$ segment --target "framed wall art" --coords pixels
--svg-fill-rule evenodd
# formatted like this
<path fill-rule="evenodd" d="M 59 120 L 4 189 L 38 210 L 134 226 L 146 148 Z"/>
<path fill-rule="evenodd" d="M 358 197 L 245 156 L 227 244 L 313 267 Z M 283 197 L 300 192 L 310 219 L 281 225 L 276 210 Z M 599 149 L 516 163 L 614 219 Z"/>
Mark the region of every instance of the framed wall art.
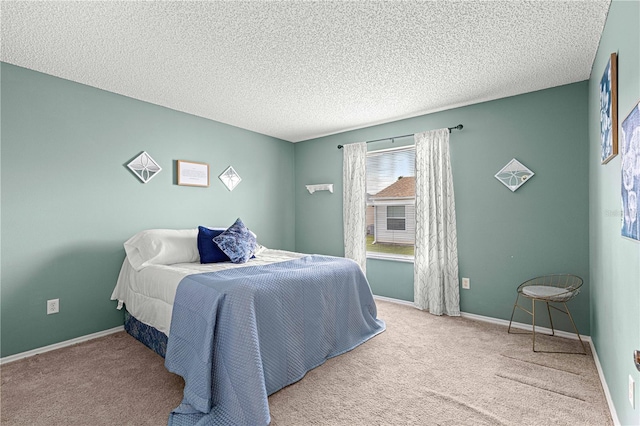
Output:
<path fill-rule="evenodd" d="M 234 188 L 239 184 L 242 179 L 231 165 L 219 176 L 219 178 L 227 188 L 229 191 L 233 191 Z"/>
<path fill-rule="evenodd" d="M 499 172 L 495 174 L 495 177 L 508 188 L 513 192 L 514 192 L 534 175 L 535 173 L 514 158 L 502 168 Z"/>
<path fill-rule="evenodd" d="M 620 140 L 622 161 L 621 162 L 621 179 L 622 183 L 621 188 L 623 217 L 622 226 L 622 236 L 635 240 L 640 241 L 640 100 L 623 121 L 621 127 Z"/>
<path fill-rule="evenodd" d="M 209 165 L 205 163 L 196 162 L 180 160 L 177 160 L 177 185 L 188 186 L 209 187 Z"/>
<path fill-rule="evenodd" d="M 144 151 L 133 159 L 127 166 L 135 175 L 137 177 L 144 183 L 148 182 L 159 173 L 162 169 L 158 163 L 145 151 Z"/>
<path fill-rule="evenodd" d="M 617 109 L 617 53 L 612 53 L 603 73 L 600 83 L 601 141 L 601 164 L 606 164 L 618 154 L 618 137 L 617 132 L 618 128 Z"/>

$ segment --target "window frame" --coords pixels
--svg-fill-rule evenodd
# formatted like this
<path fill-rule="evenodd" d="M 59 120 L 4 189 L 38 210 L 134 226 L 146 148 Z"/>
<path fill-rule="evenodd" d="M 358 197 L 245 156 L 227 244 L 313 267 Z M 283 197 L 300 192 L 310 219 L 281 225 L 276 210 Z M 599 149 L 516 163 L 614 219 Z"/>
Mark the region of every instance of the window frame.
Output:
<path fill-rule="evenodd" d="M 406 263 L 414 263 L 415 255 L 398 254 L 372 251 L 366 250 L 366 258 L 370 259 L 392 261 Z M 407 213 L 406 208 L 408 204 L 396 205 L 384 205 L 384 202 L 379 204 L 367 201 L 367 207 L 373 206 L 377 209 L 381 207 L 404 207 L 404 217 L 392 217 L 392 219 L 404 219 L 404 229 L 398 230 L 388 229 L 388 224 L 386 230 L 402 232 L 407 232 Z M 372 150 L 366 153 L 368 157 L 370 154 L 379 155 L 388 152 L 406 150 L 413 150 L 415 153 L 415 144 L 409 144 L 404 146 L 389 148 L 385 148 L 377 150 Z M 374 214 L 374 244 L 377 233 L 377 229 L 375 229 L 375 212 Z M 415 197 L 414 195 L 412 204 L 415 205 Z M 413 247 L 415 252 L 415 237 L 414 239 Z M 389 218 L 388 216 L 385 219 L 386 222 Z M 415 168 L 413 174 L 415 177 Z"/>
<path fill-rule="evenodd" d="M 406 220 L 406 205 L 387 205 L 386 212 L 386 223 L 388 231 L 407 231 Z M 389 219 L 396 221 L 402 220 L 402 228 L 389 228 Z M 389 216 L 389 210 L 395 208 L 402 208 L 402 216 L 397 215 Z M 415 241 L 414 244 L 415 246 Z"/>

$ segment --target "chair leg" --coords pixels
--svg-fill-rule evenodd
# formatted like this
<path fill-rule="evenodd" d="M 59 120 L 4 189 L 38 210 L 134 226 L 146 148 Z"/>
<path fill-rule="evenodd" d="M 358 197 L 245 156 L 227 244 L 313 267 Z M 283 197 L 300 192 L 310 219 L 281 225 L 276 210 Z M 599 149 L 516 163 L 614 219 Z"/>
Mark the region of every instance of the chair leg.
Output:
<path fill-rule="evenodd" d="M 516 309 L 519 298 L 519 292 L 516 298 L 516 299 L 516 300 L 513 307 L 512 314 L 510 320 L 509 326 L 508 329 L 508 333 L 510 333 L 510 331 L 514 314 Z"/>
<path fill-rule="evenodd" d="M 555 334 L 554 326 L 553 324 L 552 317 L 550 311 L 549 302 L 546 302 L 546 304 L 548 312 L 550 323 L 552 331 L 552 334 L 550 335 L 554 336 Z"/>
<path fill-rule="evenodd" d="M 532 331 L 533 348 L 533 352 L 536 352 L 535 347 L 535 339 L 536 335 L 535 328 L 535 299 L 532 299 Z"/>
<path fill-rule="evenodd" d="M 587 353 L 586 348 L 580 336 L 578 331 L 571 314 L 566 304 L 566 302 L 563 302 L 567 315 L 568 315 L 574 329 L 583 349 L 584 355 L 588 354 Z"/>

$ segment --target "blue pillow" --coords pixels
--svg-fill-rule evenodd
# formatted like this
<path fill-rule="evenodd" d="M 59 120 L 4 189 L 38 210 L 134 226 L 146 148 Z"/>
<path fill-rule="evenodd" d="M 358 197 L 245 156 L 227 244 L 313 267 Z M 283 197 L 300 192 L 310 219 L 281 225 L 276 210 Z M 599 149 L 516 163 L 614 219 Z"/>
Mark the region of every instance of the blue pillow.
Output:
<path fill-rule="evenodd" d="M 213 240 L 213 238 L 223 233 L 224 229 L 213 230 L 199 225 L 198 232 L 197 245 L 200 257 L 200 263 L 204 264 L 209 263 L 225 262 L 230 260 L 228 256 L 223 252 Z"/>
<path fill-rule="evenodd" d="M 256 237 L 243 223 L 239 217 L 233 225 L 219 235 L 212 239 L 218 246 L 229 258 L 234 263 L 246 263 L 253 255 L 256 249 L 257 245 Z"/>

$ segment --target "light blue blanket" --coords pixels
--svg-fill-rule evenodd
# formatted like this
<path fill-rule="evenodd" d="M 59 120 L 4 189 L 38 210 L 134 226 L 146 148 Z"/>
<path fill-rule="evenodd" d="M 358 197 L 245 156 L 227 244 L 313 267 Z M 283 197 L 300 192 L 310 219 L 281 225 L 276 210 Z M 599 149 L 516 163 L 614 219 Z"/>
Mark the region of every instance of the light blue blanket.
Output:
<path fill-rule="evenodd" d="M 376 318 L 377 312 L 368 282 L 356 262 L 343 258 L 314 255 L 264 266 L 250 266 L 217 272 L 191 275 L 184 278 L 178 286 L 173 309 L 171 326 L 165 361 L 166 369 L 185 378 L 184 400 L 169 416 L 169 426 L 198 425 L 268 425 L 270 420 L 267 396 L 301 379 L 307 372 L 333 357 L 348 351 L 385 330 L 384 322 Z"/>

